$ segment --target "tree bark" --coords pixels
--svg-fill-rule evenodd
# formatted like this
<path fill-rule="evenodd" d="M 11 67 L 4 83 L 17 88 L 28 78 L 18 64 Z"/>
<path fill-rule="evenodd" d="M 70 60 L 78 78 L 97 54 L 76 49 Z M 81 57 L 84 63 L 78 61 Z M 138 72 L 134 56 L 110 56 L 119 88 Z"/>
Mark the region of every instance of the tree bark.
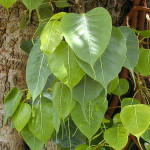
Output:
<path fill-rule="evenodd" d="M 8 17 L 6 9 L 0 5 L 0 150 L 23 150 L 27 149 L 27 148 L 21 137 L 15 129 L 10 129 L 10 119 L 5 127 L 4 124 L 4 98 L 8 92 L 12 87 L 16 86 L 22 89 L 26 88 L 25 72 L 28 55 L 23 52 L 20 48 L 21 41 L 26 41 L 31 39 L 38 25 L 38 22 L 35 11 L 32 15 L 31 21 L 22 31 L 20 27 L 24 12 L 27 8 L 19 1 L 14 4 L 12 8 L 10 8 L 10 16 Z M 75 0 L 75 4 L 70 8 L 60 9 L 55 9 L 55 12 L 63 11 L 81 13 L 86 12 L 96 7 L 105 7 L 110 13 L 112 17 L 113 25 L 119 26 L 132 6 L 130 0 L 110 0 L 112 1 L 106 0 Z M 53 145 L 49 141 L 48 148 L 50 150 L 54 150 Z"/>

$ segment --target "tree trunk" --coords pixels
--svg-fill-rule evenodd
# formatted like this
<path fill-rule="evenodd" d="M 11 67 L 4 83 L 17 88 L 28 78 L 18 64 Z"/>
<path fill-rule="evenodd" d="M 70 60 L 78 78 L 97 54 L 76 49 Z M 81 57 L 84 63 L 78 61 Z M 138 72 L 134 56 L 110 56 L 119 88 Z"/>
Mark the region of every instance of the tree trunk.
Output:
<path fill-rule="evenodd" d="M 21 137 L 15 129 L 10 129 L 10 119 L 5 127 L 4 124 L 4 98 L 10 89 L 15 86 L 19 87 L 21 89 L 26 88 L 25 71 L 28 55 L 23 52 L 20 48 L 21 41 L 25 41 L 30 40 L 38 25 L 38 21 L 35 12 L 33 12 L 30 24 L 26 25 L 22 31 L 20 27 L 24 12 L 27 8 L 19 1 L 13 5 L 13 6 L 10 10 L 10 16 L 8 17 L 6 9 L 0 6 L 0 88 L 0 144 L 0 150 L 23 150 L 27 148 Z M 113 25 L 119 26 L 129 11 L 132 3 L 128 0 L 110 0 L 112 1 L 106 0 L 76 0 L 75 4 L 71 8 L 59 9 L 54 9 L 55 12 L 58 12 L 62 10 L 69 12 L 78 12 L 76 13 L 87 12 L 93 8 L 101 6 L 106 8 L 110 12 L 113 21 Z M 53 150 L 51 142 L 48 145 L 48 150 Z"/>

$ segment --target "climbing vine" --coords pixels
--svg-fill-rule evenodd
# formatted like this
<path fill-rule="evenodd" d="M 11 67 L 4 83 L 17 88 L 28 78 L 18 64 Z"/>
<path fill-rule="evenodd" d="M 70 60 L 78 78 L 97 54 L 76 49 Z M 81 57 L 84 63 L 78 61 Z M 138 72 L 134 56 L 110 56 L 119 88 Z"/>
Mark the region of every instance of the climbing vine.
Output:
<path fill-rule="evenodd" d="M 21 0 L 28 9 L 30 18 L 32 10 L 36 9 L 39 20 L 39 26 L 35 34 L 34 38 L 21 44 L 21 48 L 29 54 L 26 71 L 26 80 L 28 89 L 19 89 L 15 87 L 11 90 L 5 98 L 5 125 L 10 116 L 12 119 L 12 127 L 17 129 L 31 150 L 41 150 L 44 144 L 46 145 L 50 138 L 55 142 L 59 149 L 84 150 L 88 149 L 95 150 L 105 150 L 113 148 L 117 150 L 123 149 L 127 144 L 129 134 L 135 135 L 140 145 L 140 139 L 144 140 L 146 149 L 148 149 L 150 140 L 149 130 L 150 120 L 150 113 L 149 100 L 147 99 L 147 105 L 135 99 L 136 92 L 132 97 L 126 97 L 125 95 L 128 91 L 130 87 L 128 80 L 118 77 L 122 67 L 127 68 L 131 74 L 135 89 L 138 82 L 140 92 L 147 98 L 147 96 L 143 91 L 143 87 L 140 82 L 140 75 L 146 76 L 150 75 L 150 55 L 149 50 L 143 47 L 139 48 L 138 36 L 142 36 L 142 42 L 146 38 L 150 37 L 150 31 L 137 31 L 125 26 L 116 27 L 112 27 L 112 22 L 111 17 L 107 10 L 101 7 L 97 7 L 86 13 L 80 14 L 61 12 L 54 15 L 51 8 L 48 4 L 49 0 Z M 121 109 L 110 119 L 105 117 L 109 102 L 106 98 L 113 94 L 119 96 Z M 9 7 L 14 4 L 17 0 L 0 0 L 0 4 L 4 6 L 9 12 Z M 57 7 L 68 7 L 71 5 L 66 1 L 55 1 Z M 25 11 L 21 26 L 22 30 L 24 28 L 27 12 Z"/>

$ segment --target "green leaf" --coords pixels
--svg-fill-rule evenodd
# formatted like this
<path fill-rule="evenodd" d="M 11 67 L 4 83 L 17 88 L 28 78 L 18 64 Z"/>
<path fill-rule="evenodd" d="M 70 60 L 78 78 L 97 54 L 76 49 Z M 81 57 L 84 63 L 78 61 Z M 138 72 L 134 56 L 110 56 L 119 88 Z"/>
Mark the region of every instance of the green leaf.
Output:
<path fill-rule="evenodd" d="M 63 84 L 58 82 L 56 83 L 55 84 L 53 88 L 52 95 L 53 101 L 53 105 L 55 109 L 56 113 L 57 111 L 58 116 L 64 120 L 71 112 L 74 107 L 75 107 L 76 101 L 73 99 L 72 98 L 70 94 L 70 93 L 69 89 Z"/>
<path fill-rule="evenodd" d="M 129 82 L 125 79 L 119 79 L 119 83 L 115 89 L 112 93 L 119 96 L 119 97 L 124 94 L 127 93 L 127 92 L 129 88 Z"/>
<path fill-rule="evenodd" d="M 56 20 L 52 20 L 52 21 L 50 20 L 44 28 L 42 32 L 40 37 L 41 39 L 41 47 L 40 47 L 43 52 L 48 55 L 52 53 L 60 43 L 63 37 L 61 31 L 60 23 L 61 23 L 60 21 Z"/>
<path fill-rule="evenodd" d="M 49 19 L 52 20 L 61 20 L 62 18 L 66 13 L 67 12 L 62 12 L 55 14 Z"/>
<path fill-rule="evenodd" d="M 142 104 L 138 104 L 134 105 L 131 105 L 123 107 L 121 111 L 120 116 L 122 122 L 126 129 L 132 134 L 138 137 L 140 137 L 146 130 L 149 126 L 150 122 L 150 107 L 146 105 Z"/>
<path fill-rule="evenodd" d="M 85 136 L 90 140 L 92 137 L 98 130 L 101 126 L 101 123 L 104 117 L 105 111 L 106 113 L 108 103 L 105 97 L 104 97 L 100 95 L 96 99 L 91 101 L 91 102 L 87 104 L 85 110 L 85 115 L 80 104 L 78 102 L 76 105 L 71 114 L 71 116 L 73 120 L 76 125 Z M 86 119 L 85 117 L 86 114 Z"/>
<path fill-rule="evenodd" d="M 51 73 L 51 71 L 48 66 L 47 63 L 47 58 L 45 54 L 40 50 L 40 44 L 41 44 L 40 40 L 38 40 L 33 47 L 28 59 L 26 71 L 26 78 L 28 87 L 32 95 L 33 100 L 35 100 L 40 93 L 41 93 L 46 83 L 48 78 Z"/>
<path fill-rule="evenodd" d="M 23 17 L 21 24 L 21 29 L 23 29 L 25 25 L 26 19 L 26 12 L 25 10 Z"/>
<path fill-rule="evenodd" d="M 124 98 L 121 102 L 121 106 L 122 108 L 126 106 L 131 105 L 139 104 L 141 103 L 137 100 L 133 98 Z"/>
<path fill-rule="evenodd" d="M 141 48 L 140 50 L 140 54 L 138 64 L 136 66 L 136 71 L 140 73 L 141 75 L 146 76 L 150 75 L 150 66 L 149 68 L 150 64 L 150 50 L 148 49 Z"/>
<path fill-rule="evenodd" d="M 118 28 L 122 31 L 122 32 L 126 40 L 127 51 L 126 58 L 127 56 L 125 63 L 124 62 L 124 67 L 128 68 L 131 72 L 134 80 L 135 80 L 134 77 L 134 68 L 138 62 L 139 56 L 139 46 L 138 39 L 133 30 L 128 27 L 124 26 L 122 26 Z"/>
<path fill-rule="evenodd" d="M 6 8 L 8 11 L 9 7 L 10 7 L 18 0 L 0 0 L 0 4 Z"/>
<path fill-rule="evenodd" d="M 92 66 L 93 66 L 96 60 L 102 55 L 105 50 L 110 39 L 112 27 L 112 21 L 110 15 L 107 10 L 101 7 L 96 7 L 98 8 L 93 9 L 85 14 L 82 14 L 68 13 L 63 16 L 61 24 L 62 30 L 62 32 L 66 40 L 73 50 L 77 56 L 78 57 L 82 60 L 88 63 Z"/>
<path fill-rule="evenodd" d="M 90 145 L 81 144 L 79 145 L 74 149 L 77 150 L 96 150 L 96 147 L 88 146 Z"/>
<path fill-rule="evenodd" d="M 22 92 L 16 87 L 15 87 L 12 89 L 11 90 L 7 95 L 4 100 L 5 104 L 5 118 L 4 123 L 5 125 L 8 119 L 10 115 L 11 116 L 12 116 L 16 110 L 18 106 L 21 99 L 22 99 L 23 93 L 24 92 Z"/>
<path fill-rule="evenodd" d="M 141 137 L 146 141 L 149 143 L 150 143 L 150 125 L 147 130 L 143 133 Z"/>
<path fill-rule="evenodd" d="M 68 3 L 67 4 L 67 0 L 57 0 L 56 2 L 55 0 L 56 7 L 61 8 L 68 7 L 72 6 Z"/>
<path fill-rule="evenodd" d="M 148 143 L 144 143 L 144 145 L 146 149 L 146 150 L 150 150 L 150 144 Z"/>
<path fill-rule="evenodd" d="M 29 104 L 25 103 L 20 103 L 18 107 L 12 117 L 12 122 L 13 120 L 14 125 L 18 132 L 19 132 L 25 127 L 29 120 L 31 115 L 31 106 Z"/>
<path fill-rule="evenodd" d="M 44 145 L 44 143 L 36 138 L 31 132 L 28 128 L 28 126 L 26 126 L 21 132 L 23 138 L 26 143 L 31 149 L 32 150 L 41 150 Z"/>
<path fill-rule="evenodd" d="M 50 67 L 54 75 L 65 84 L 71 89 L 81 80 L 85 73 L 83 71 L 78 64 L 76 60 L 76 58 L 74 54 L 69 45 L 65 42 L 61 42 L 60 44 L 53 53 L 49 56 L 48 61 Z"/>
<path fill-rule="evenodd" d="M 60 119 L 57 113 L 53 107 L 53 117 L 54 127 L 56 131 L 57 134 L 59 132 L 60 124 Z"/>
<path fill-rule="evenodd" d="M 119 126 L 117 127 L 113 127 L 106 130 L 104 134 L 104 138 L 107 143 L 116 150 L 120 150 L 124 148 L 128 141 L 128 136 L 129 134 L 123 126 Z"/>
<path fill-rule="evenodd" d="M 79 59 L 77 59 L 78 62 L 82 69 L 91 77 L 102 84 L 104 87 L 106 89 L 109 82 L 115 78 L 121 70 L 126 58 L 126 43 L 123 35 L 119 29 L 115 27 L 113 27 L 111 35 L 111 38 L 107 47 L 103 55 L 98 59 L 94 65 L 94 72 L 92 69 L 88 64 L 84 62 Z"/>
<path fill-rule="evenodd" d="M 28 8 L 30 12 L 35 9 L 39 7 L 42 3 L 43 0 L 29 0 L 31 1 L 27 0 L 22 0 L 23 4 Z"/>
<path fill-rule="evenodd" d="M 147 30 L 139 31 L 135 29 L 133 29 L 136 34 L 137 32 L 138 36 L 139 36 L 139 35 L 144 37 L 142 38 L 146 38 L 150 37 L 150 30 Z"/>
<path fill-rule="evenodd" d="M 114 125 L 115 124 L 121 122 L 120 115 L 120 113 L 117 113 L 113 118 Z"/>
<path fill-rule="evenodd" d="M 92 100 L 99 96 L 103 89 L 103 88 L 100 83 L 99 83 L 86 75 L 85 75 L 81 81 L 73 88 L 73 98 L 79 102 L 81 104 L 83 112 L 85 113 L 86 104 L 90 102 Z"/>
<path fill-rule="evenodd" d="M 40 101 L 41 102 L 36 105 L 33 105 L 32 116 L 30 119 L 29 123 L 28 124 L 29 129 L 36 138 L 37 138 L 46 144 L 46 143 L 51 136 L 54 130 L 53 117 L 53 113 L 52 104 L 50 100 L 46 98 L 42 97 L 41 97 Z"/>

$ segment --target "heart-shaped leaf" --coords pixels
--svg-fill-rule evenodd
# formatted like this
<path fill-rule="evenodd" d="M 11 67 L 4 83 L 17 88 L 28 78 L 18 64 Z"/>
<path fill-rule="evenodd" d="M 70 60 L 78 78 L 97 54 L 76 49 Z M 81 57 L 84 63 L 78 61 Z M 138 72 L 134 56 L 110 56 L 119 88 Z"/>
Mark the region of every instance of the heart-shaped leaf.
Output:
<path fill-rule="evenodd" d="M 10 7 L 18 0 L 0 0 L 0 4 L 6 8 L 8 11 L 9 7 Z"/>
<path fill-rule="evenodd" d="M 131 105 L 139 104 L 141 103 L 137 100 L 133 98 L 124 98 L 121 102 L 121 106 L 122 108 L 126 106 Z"/>
<path fill-rule="evenodd" d="M 49 56 L 48 61 L 50 67 L 54 75 L 65 84 L 71 89 L 81 80 L 85 73 L 83 71 L 78 64 L 75 57 L 73 52 L 70 47 L 66 42 L 61 42 L 60 44 L 53 53 Z"/>
<path fill-rule="evenodd" d="M 98 8 L 93 9 L 85 14 L 81 14 L 69 13 L 64 15 L 62 19 L 61 28 L 62 26 L 62 32 L 66 40 L 73 50 L 78 57 L 82 60 L 88 63 L 92 66 L 93 66 L 96 60 L 102 55 L 106 48 L 109 41 L 111 35 L 112 25 L 112 21 L 110 15 L 107 10 L 101 7 L 96 7 Z"/>

